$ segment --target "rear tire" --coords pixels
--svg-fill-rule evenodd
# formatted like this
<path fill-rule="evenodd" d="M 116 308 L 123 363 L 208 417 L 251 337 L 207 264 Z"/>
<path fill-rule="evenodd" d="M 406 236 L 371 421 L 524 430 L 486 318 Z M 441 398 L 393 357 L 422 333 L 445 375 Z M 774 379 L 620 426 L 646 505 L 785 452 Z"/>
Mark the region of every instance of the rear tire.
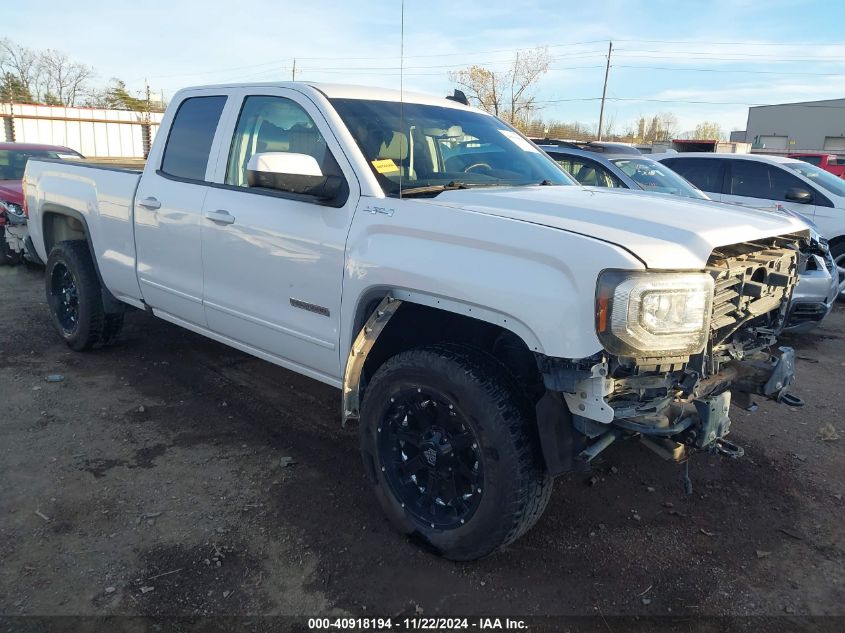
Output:
<path fill-rule="evenodd" d="M 382 364 L 367 387 L 362 407 L 360 429 L 361 450 L 366 471 L 375 494 L 388 518 L 401 532 L 422 541 L 444 557 L 455 560 L 473 560 L 489 554 L 521 537 L 541 517 L 551 494 L 552 478 L 545 472 L 530 404 L 501 364 L 479 350 L 440 346 L 432 346 L 400 353 Z"/>
<path fill-rule="evenodd" d="M 100 340 L 104 331 L 105 319 L 100 284 L 86 241 L 60 241 L 50 252 L 46 266 L 46 293 L 53 324 L 68 346 L 77 351 L 89 350 Z"/>
<path fill-rule="evenodd" d="M 6 240 L 5 228 L 0 228 L 0 265 L 16 265 L 20 263 L 22 256 L 19 252 L 12 250 Z"/>

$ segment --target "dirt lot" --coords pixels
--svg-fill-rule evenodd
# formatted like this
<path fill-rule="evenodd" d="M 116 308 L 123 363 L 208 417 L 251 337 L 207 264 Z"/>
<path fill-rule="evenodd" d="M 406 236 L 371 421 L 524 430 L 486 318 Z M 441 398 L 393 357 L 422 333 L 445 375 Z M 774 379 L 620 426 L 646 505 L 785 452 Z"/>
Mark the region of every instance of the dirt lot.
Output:
<path fill-rule="evenodd" d="M 583 478 L 558 482 L 548 510 L 535 529 L 504 552 L 468 565 L 438 559 L 392 532 L 364 484 L 354 428 L 340 429 L 339 392 L 140 313 L 130 313 L 122 340 L 113 347 L 84 354 L 71 353 L 49 326 L 41 271 L 3 267 L 0 274 L 0 615 L 200 615 L 204 614 L 505 615 L 845 615 L 845 455 L 845 403 L 845 309 L 839 308 L 818 333 L 791 340 L 799 355 L 796 393 L 808 401 L 800 411 L 764 403 L 755 415 L 734 409 L 734 441 L 746 447 L 746 457 L 737 461 L 702 454 L 691 465 L 695 494 L 684 496 L 679 467 L 662 462 L 637 443 L 619 443 L 611 447 L 592 484 Z M 825 434 L 822 426 L 832 422 L 842 440 Z M 62 374 L 62 382 L 47 382 L 52 374 Z M 286 456 L 296 464 L 279 466 Z"/>

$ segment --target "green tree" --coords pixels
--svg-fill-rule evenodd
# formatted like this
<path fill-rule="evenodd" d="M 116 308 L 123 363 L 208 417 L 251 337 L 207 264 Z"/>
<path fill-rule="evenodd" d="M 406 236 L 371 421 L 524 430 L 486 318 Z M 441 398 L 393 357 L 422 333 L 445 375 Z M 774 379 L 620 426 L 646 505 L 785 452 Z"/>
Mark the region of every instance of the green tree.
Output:
<path fill-rule="evenodd" d="M 10 72 L 6 72 L 1 81 L 0 88 L 0 101 L 6 102 L 10 101 L 20 103 L 30 103 L 34 102 L 28 86 L 20 80 L 21 79 Z"/>
<path fill-rule="evenodd" d="M 146 100 L 132 96 L 127 90 L 125 82 L 119 79 L 113 78 L 109 87 L 107 88 L 105 98 L 108 103 L 110 108 L 131 110 L 136 111 L 143 111 L 147 110 L 148 104 Z"/>

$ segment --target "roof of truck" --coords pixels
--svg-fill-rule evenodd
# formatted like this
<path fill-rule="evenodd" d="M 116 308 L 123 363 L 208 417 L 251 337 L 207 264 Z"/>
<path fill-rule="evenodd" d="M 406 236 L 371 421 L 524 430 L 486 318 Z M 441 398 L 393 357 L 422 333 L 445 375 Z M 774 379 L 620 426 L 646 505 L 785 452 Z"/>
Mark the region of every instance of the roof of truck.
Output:
<path fill-rule="evenodd" d="M 400 97 L 403 102 L 467 109 L 469 107 L 457 102 L 446 98 L 408 91 L 401 91 L 393 89 L 346 84 L 297 81 L 293 82 L 264 82 L 192 86 L 184 90 L 244 88 L 265 88 L 269 87 L 290 88 L 304 92 L 317 91 L 330 99 L 335 98 L 360 99 L 383 101 L 400 101 Z"/>

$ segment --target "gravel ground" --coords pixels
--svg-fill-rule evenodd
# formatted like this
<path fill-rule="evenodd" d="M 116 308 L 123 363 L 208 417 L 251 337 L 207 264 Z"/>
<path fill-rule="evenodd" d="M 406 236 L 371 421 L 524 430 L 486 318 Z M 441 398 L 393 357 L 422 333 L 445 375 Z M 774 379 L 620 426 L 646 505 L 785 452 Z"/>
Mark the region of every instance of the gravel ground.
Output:
<path fill-rule="evenodd" d="M 808 404 L 796 410 L 764 402 L 755 414 L 734 410 L 734 440 L 747 450 L 739 461 L 701 454 L 691 465 L 694 494 L 684 496 L 679 467 L 662 462 L 635 441 L 611 446 L 593 479 L 559 480 L 546 514 L 528 535 L 504 551 L 475 563 L 455 564 L 423 551 L 391 530 L 364 483 L 354 428 L 341 429 L 337 391 L 138 312 L 129 313 L 123 336 L 115 346 L 83 354 L 70 352 L 52 330 L 43 296 L 42 271 L 0 267 L 0 615 L 150 615 L 160 617 L 210 615 L 428 615 L 776 616 L 845 616 L 845 531 L 842 526 L 845 485 L 843 373 L 845 366 L 845 309 L 838 307 L 819 331 L 789 340 L 798 352 L 798 393 Z"/>

